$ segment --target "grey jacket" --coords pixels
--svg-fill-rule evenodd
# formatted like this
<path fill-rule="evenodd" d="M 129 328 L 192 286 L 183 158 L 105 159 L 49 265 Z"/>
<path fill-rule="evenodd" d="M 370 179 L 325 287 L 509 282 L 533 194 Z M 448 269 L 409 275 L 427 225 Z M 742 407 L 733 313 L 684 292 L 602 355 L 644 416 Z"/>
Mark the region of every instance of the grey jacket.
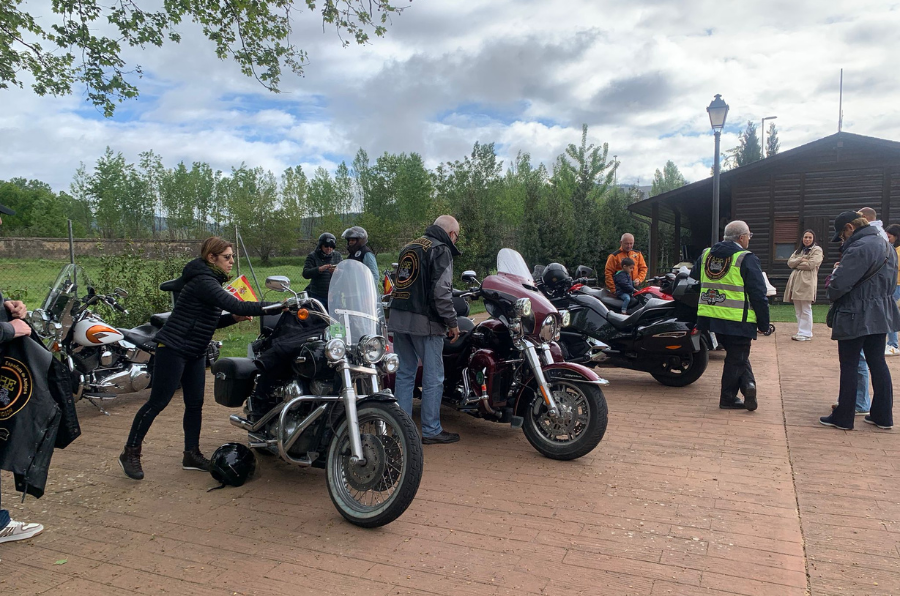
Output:
<path fill-rule="evenodd" d="M 833 340 L 847 340 L 875 334 L 884 334 L 900 328 L 900 312 L 892 298 L 892 294 L 897 283 L 898 263 L 896 251 L 880 237 L 877 227 L 868 226 L 856 230 L 843 246 L 840 266 L 833 274 L 826 295 L 834 305 Z M 886 255 L 889 261 L 865 282 L 859 283 L 875 267 L 879 267 Z"/>

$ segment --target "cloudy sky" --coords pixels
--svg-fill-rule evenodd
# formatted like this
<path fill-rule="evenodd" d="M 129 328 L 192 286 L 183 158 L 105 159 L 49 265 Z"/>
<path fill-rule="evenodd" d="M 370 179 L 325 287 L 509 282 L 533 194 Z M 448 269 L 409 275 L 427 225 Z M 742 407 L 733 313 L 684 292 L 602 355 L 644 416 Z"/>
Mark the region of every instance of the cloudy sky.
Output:
<path fill-rule="evenodd" d="M 304 78 L 284 75 L 281 95 L 271 94 L 240 73 L 234 64 L 215 59 L 211 45 L 190 26 L 183 26 L 184 42 L 159 49 L 128 52 L 127 59 L 144 67 L 140 98 L 120 105 L 114 118 L 106 119 L 79 94 L 64 98 L 36 97 L 28 88 L 0 90 L 0 180 L 18 176 L 49 182 L 56 190 L 67 190 L 79 161 L 92 165 L 108 145 L 134 162 L 145 149 L 161 154 L 167 166 L 200 160 L 225 171 L 243 162 L 277 172 L 301 164 L 308 172 L 320 165 L 332 170 L 362 147 L 373 157 L 385 152 L 419 152 L 430 166 L 464 157 L 476 142 L 493 143 L 506 163 L 521 150 L 548 164 L 570 143 L 579 143 L 582 122 L 590 125 L 589 142 L 607 143 L 620 162 L 619 181 L 649 184 L 654 172 L 671 158 L 690 181 L 708 176 L 714 144 L 705 108 L 717 92 L 731 105 L 722 149 L 733 147 L 747 121 L 775 115 L 783 151 L 837 131 L 839 70 L 844 69 L 844 131 L 900 141 L 900 32 L 900 2 L 793 0 L 742 2 L 698 0 L 632 0 L 626 3 L 595 0 L 396 0 L 408 9 L 394 19 L 387 35 L 365 46 L 341 47 L 338 38 L 310 13 L 299 14 L 294 40 L 311 58 Z"/>

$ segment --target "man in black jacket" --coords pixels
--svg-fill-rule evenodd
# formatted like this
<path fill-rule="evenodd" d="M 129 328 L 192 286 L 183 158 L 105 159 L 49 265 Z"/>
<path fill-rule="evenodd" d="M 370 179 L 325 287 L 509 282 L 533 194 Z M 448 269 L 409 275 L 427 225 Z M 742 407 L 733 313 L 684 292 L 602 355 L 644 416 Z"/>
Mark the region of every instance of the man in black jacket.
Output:
<path fill-rule="evenodd" d="M 698 312 L 698 323 L 701 328 L 715 333 L 718 341 L 725 347 L 726 355 L 722 376 L 719 407 L 723 409 L 746 409 L 752 411 L 757 408 L 757 389 L 749 358 L 752 340 L 756 339 L 758 331 L 765 332 L 769 326 L 769 314 L 765 282 L 758 257 L 747 249 L 752 235 L 746 223 L 738 220 L 729 223 L 725 228 L 723 241 L 704 251 L 694 265 L 690 276 L 701 281 L 701 294 Z M 737 398 L 739 388 L 744 397 L 744 402 Z"/>
<path fill-rule="evenodd" d="M 440 419 L 440 406 L 443 393 L 444 373 L 442 355 L 445 334 L 455 342 L 459 335 L 456 312 L 452 300 L 453 258 L 461 253 L 455 245 L 459 237 L 459 224 L 452 216 L 442 215 L 426 229 L 425 235 L 407 245 L 401 252 L 398 264 L 397 280 L 393 291 L 389 327 L 393 335 L 393 346 L 400 360 L 400 367 L 396 375 L 395 390 L 399 404 L 408 414 L 412 415 L 412 400 L 419 359 L 422 363 L 422 404 L 421 413 L 423 444 L 453 443 L 459 440 L 459 435 L 442 430 Z"/>
<path fill-rule="evenodd" d="M 25 305 L 21 301 L 7 300 L 0 293 L 0 302 L 3 306 L 0 310 L 0 356 L 2 356 L 4 344 L 16 338 L 31 335 L 31 330 L 28 324 L 23 320 L 27 313 Z M 44 528 L 41 524 L 21 522 L 12 520 L 7 510 L 0 508 L 0 543 L 28 539 L 42 532 Z M 0 213 L 8 215 L 15 215 L 14 211 L 0 204 Z M 9 396 L 3 395 L 4 389 L 0 388 L 0 408 L 4 405 L 4 400 Z M 3 441 L 10 440 L 10 437 L 0 437 Z"/>
<path fill-rule="evenodd" d="M 318 240 L 317 248 L 307 256 L 303 271 L 303 277 L 311 280 L 306 290 L 310 297 L 320 301 L 328 309 L 328 292 L 333 272 L 342 259 L 341 255 L 335 250 L 336 244 L 336 237 L 329 233 L 322 233 Z"/>

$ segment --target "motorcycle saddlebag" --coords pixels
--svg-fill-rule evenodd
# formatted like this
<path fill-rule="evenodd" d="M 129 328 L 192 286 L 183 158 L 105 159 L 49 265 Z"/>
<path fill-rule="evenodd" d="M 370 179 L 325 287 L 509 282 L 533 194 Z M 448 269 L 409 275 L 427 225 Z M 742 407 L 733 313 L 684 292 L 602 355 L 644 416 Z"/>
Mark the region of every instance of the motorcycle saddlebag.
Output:
<path fill-rule="evenodd" d="M 214 363 L 211 370 L 214 375 L 214 396 L 217 403 L 226 407 L 240 407 L 253 391 L 257 372 L 257 368 L 253 360 L 246 358 L 221 358 Z"/>

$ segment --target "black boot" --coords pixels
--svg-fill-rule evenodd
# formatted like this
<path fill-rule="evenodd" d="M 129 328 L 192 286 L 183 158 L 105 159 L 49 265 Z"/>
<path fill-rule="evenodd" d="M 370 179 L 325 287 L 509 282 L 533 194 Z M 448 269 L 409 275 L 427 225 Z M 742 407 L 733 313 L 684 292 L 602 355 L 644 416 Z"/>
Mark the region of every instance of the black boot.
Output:
<path fill-rule="evenodd" d="M 205 458 L 198 448 L 193 448 L 195 449 L 183 451 L 183 469 L 188 470 L 209 471 L 209 460 Z"/>
<path fill-rule="evenodd" d="M 731 398 L 724 397 L 720 397 L 719 408 L 722 409 L 745 409 L 745 405 L 743 401 L 740 400 L 735 397 Z"/>
<path fill-rule="evenodd" d="M 141 464 L 141 445 L 134 447 L 125 447 L 121 455 L 119 456 L 118 461 L 124 472 L 130 479 L 141 480 L 145 477 Z"/>
<path fill-rule="evenodd" d="M 748 411 L 754 411 L 758 408 L 757 397 L 757 389 L 755 381 L 748 381 L 741 389 L 744 399 L 745 406 Z"/>

